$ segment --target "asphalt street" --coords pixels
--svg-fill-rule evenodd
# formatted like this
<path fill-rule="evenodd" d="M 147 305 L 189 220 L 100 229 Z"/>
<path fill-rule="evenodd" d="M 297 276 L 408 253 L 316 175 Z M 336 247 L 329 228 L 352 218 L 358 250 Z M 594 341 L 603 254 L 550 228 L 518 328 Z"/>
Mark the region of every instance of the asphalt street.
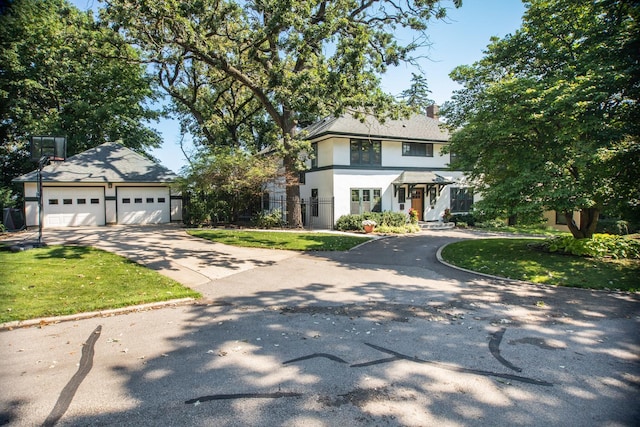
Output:
<path fill-rule="evenodd" d="M 200 291 L 205 296 L 198 301 L 164 307 L 0 331 L 0 425 L 251 426 L 333 426 L 337 425 L 388 426 L 636 426 L 640 424 L 640 299 L 638 295 L 540 286 L 493 279 L 452 269 L 436 261 L 436 250 L 447 242 L 480 236 L 458 231 L 434 231 L 376 240 L 344 253 L 309 253 L 233 248 L 191 238 L 178 227 L 107 227 L 46 232 L 46 243 L 66 242 L 95 245 L 131 257 Z"/>

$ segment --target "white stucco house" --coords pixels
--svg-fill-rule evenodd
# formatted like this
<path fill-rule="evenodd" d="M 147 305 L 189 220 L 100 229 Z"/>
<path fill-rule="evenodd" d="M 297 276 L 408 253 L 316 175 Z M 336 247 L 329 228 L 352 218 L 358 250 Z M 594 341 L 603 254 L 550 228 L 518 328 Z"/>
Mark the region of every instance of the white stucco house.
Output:
<path fill-rule="evenodd" d="M 368 117 L 363 121 L 350 115 L 326 118 L 303 130 L 313 149 L 312 159 L 307 162 L 308 169 L 302 174 L 300 188 L 301 198 L 313 204 L 315 200 L 332 200 L 333 209 L 332 222 L 343 215 L 358 214 L 369 211 L 388 211 L 408 213 L 411 208 L 418 210 L 420 221 L 439 221 L 447 208 L 453 213 L 468 212 L 474 200 L 474 195 L 466 184 L 463 172 L 449 171 L 450 155 L 440 153 L 449 140 L 449 133 L 441 128 L 437 115 L 437 106 L 432 106 L 427 115 L 415 115 L 407 119 L 389 120 L 382 123 L 373 117 Z M 310 216 L 320 211 L 312 207 Z"/>
<path fill-rule="evenodd" d="M 171 193 L 171 184 L 178 178 L 172 171 L 117 143 L 108 142 L 68 158 L 64 161 L 55 161 L 44 167 L 42 172 L 43 218 L 43 227 L 92 226 L 100 226 L 110 224 L 156 224 L 182 220 L 182 197 Z M 24 185 L 24 205 L 26 227 L 39 225 L 38 171 L 36 170 L 12 180 Z"/>

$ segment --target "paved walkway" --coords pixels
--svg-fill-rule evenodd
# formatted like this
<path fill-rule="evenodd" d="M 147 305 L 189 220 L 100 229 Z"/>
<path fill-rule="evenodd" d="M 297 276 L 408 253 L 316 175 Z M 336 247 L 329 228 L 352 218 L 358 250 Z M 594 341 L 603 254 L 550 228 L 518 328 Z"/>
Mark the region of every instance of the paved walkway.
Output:
<path fill-rule="evenodd" d="M 63 425 L 360 425 L 473 426 L 496 425 L 593 425 L 634 426 L 640 418 L 640 316 L 638 295 L 600 292 L 509 283 L 451 269 L 436 262 L 435 250 L 445 243 L 475 235 L 456 231 L 436 232 L 378 240 L 344 253 L 306 253 L 232 248 L 190 238 L 177 226 L 58 231 L 44 235 L 48 244 L 60 241 L 93 244 L 137 259 L 199 290 L 206 298 L 192 305 L 0 332 L 0 376 L 7 385 L 0 395 L 0 424 L 37 425 L 57 420 Z"/>

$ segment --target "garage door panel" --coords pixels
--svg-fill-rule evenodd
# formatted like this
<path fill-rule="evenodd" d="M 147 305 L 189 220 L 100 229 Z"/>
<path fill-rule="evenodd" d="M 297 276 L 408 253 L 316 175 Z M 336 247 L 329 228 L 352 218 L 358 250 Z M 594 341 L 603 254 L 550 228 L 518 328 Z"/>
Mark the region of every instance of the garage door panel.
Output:
<path fill-rule="evenodd" d="M 160 187 L 119 187 L 117 190 L 117 196 L 118 224 L 153 224 L 166 223 L 170 222 L 170 193 L 168 188 Z"/>
<path fill-rule="evenodd" d="M 104 189 L 96 187 L 92 188 L 72 187 L 44 187 L 43 191 L 44 217 L 43 226 L 48 227 L 83 226 L 96 226 L 105 224 L 104 195 Z"/>

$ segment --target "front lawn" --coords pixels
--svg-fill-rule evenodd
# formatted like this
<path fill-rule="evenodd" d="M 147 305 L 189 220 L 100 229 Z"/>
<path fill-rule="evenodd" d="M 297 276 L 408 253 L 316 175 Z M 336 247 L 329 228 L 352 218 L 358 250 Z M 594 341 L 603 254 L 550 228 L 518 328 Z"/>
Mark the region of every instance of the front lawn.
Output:
<path fill-rule="evenodd" d="M 19 252 L 0 251 L 0 323 L 42 317 L 65 315 L 91 311 L 102 310 L 187 297 L 199 298 L 199 294 L 158 273 L 115 254 L 89 247 L 69 246 L 52 246 Z"/>
<path fill-rule="evenodd" d="M 344 251 L 369 240 L 369 237 L 364 237 L 330 233 L 315 233 L 291 231 L 270 231 L 223 229 L 195 229 L 187 231 L 190 235 L 233 246 L 279 249 L 301 251 Z"/>
<path fill-rule="evenodd" d="M 457 266 L 482 273 L 531 282 L 544 284 L 595 289 L 616 289 L 628 291 L 640 291 L 640 260 L 626 259 L 617 260 L 609 259 L 600 259 L 548 253 L 533 248 L 532 244 L 541 242 L 537 239 L 479 239 L 453 243 L 444 248 L 441 255 L 445 261 Z"/>

